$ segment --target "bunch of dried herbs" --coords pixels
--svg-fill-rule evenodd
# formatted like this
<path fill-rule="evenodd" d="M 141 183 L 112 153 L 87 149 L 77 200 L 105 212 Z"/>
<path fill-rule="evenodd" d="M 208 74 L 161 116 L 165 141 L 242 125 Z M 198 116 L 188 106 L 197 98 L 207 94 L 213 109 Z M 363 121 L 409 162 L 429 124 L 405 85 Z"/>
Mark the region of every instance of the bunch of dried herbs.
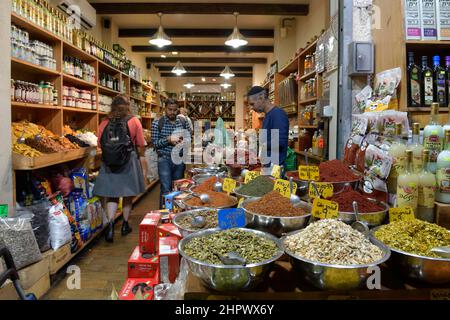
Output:
<path fill-rule="evenodd" d="M 184 250 L 187 255 L 197 260 L 216 265 L 223 265 L 217 255 L 224 256 L 231 252 L 236 252 L 246 260 L 246 264 L 250 264 L 259 263 L 271 259 L 276 255 L 278 248 L 275 242 L 248 231 L 237 229 L 229 229 L 224 231 L 220 231 L 216 233 L 205 236 L 194 238 L 186 244 Z"/>

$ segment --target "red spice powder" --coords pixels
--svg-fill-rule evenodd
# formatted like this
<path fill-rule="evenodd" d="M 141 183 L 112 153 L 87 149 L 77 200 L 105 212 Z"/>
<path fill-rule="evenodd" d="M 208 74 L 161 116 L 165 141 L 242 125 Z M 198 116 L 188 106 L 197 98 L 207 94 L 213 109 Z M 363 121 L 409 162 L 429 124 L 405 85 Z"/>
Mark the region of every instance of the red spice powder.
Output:
<path fill-rule="evenodd" d="M 329 200 L 339 203 L 339 212 L 353 212 L 353 202 L 356 201 L 358 205 L 359 212 L 363 213 L 367 213 L 378 212 L 384 210 L 384 208 L 375 203 L 370 201 L 365 197 L 358 192 L 353 190 L 349 189 L 341 193 L 335 195 Z"/>
<path fill-rule="evenodd" d="M 214 185 L 216 182 L 216 178 L 214 175 L 213 177 L 209 178 L 199 185 L 197 187 L 193 188 L 193 191 L 196 193 L 202 193 L 210 191 L 214 191 L 213 189 Z M 224 180 L 220 178 L 219 177 L 219 180 L 222 184 Z"/>
<path fill-rule="evenodd" d="M 338 160 L 331 160 L 333 161 L 328 161 L 320 164 L 319 168 L 320 174 L 320 182 L 347 182 L 351 181 L 358 180 L 359 177 L 354 174 L 348 167 Z"/>

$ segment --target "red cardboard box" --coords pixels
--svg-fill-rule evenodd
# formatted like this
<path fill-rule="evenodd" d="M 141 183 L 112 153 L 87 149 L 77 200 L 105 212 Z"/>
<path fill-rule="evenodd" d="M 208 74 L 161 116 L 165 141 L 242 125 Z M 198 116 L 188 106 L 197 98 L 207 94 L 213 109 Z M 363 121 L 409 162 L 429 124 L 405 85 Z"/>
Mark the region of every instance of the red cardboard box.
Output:
<path fill-rule="evenodd" d="M 178 252 L 178 237 L 169 236 L 171 237 L 163 237 L 159 239 L 160 276 L 161 282 L 167 282 L 174 283 L 179 273 L 180 264 L 180 260 Z"/>
<path fill-rule="evenodd" d="M 170 236 L 177 237 L 180 241 L 182 238 L 182 236 L 178 228 L 174 225 L 170 223 L 165 224 L 159 225 L 157 229 L 158 233 L 158 239 L 164 237 L 172 237 Z"/>
<path fill-rule="evenodd" d="M 161 213 L 149 213 L 144 218 L 139 226 L 139 247 L 141 252 L 153 254 L 157 253 L 157 227 L 160 221 L 161 217 Z"/>
<path fill-rule="evenodd" d="M 141 290 L 142 296 L 145 300 L 153 300 L 154 296 L 154 286 L 159 283 L 155 283 L 154 279 L 144 278 L 128 278 L 126 281 L 119 294 L 119 300 L 135 300 L 135 297 L 139 290 Z"/>
<path fill-rule="evenodd" d="M 158 271 L 159 263 L 159 257 L 156 255 L 152 255 L 140 252 L 139 247 L 136 247 L 133 253 L 130 257 L 128 261 L 128 278 L 153 278 Z"/>

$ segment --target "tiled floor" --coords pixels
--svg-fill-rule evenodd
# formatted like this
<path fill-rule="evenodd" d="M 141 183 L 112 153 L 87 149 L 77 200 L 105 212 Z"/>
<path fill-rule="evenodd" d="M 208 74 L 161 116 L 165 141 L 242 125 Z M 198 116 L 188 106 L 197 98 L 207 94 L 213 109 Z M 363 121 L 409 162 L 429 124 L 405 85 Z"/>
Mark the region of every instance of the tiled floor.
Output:
<path fill-rule="evenodd" d="M 106 242 L 102 236 L 92 242 L 89 247 L 79 254 L 70 264 L 79 266 L 81 270 L 81 290 L 69 290 L 67 287 L 67 276 L 63 279 L 54 285 L 44 299 L 54 300 L 59 299 L 86 299 L 90 300 L 109 299 L 114 285 L 119 292 L 127 276 L 127 261 L 133 250 L 138 244 L 138 226 L 146 212 L 153 210 L 157 210 L 159 205 L 159 186 L 156 186 L 138 202 L 133 210 L 130 220 L 130 224 L 133 229 L 132 233 L 125 237 L 120 236 L 120 230 L 122 223 L 120 219 L 115 228 L 115 241 L 111 244 Z"/>

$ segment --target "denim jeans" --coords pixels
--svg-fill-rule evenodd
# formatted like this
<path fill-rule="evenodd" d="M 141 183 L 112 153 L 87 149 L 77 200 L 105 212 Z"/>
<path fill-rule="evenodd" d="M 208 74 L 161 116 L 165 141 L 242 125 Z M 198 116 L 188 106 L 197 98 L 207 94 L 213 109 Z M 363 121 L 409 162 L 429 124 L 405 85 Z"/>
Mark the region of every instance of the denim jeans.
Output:
<path fill-rule="evenodd" d="M 171 192 L 172 190 L 173 181 L 175 181 L 184 178 L 185 165 L 181 164 L 177 165 L 172 162 L 171 156 L 160 156 L 158 159 L 158 167 L 159 177 L 161 185 L 160 200 L 160 210 L 163 206 L 163 196 Z"/>

